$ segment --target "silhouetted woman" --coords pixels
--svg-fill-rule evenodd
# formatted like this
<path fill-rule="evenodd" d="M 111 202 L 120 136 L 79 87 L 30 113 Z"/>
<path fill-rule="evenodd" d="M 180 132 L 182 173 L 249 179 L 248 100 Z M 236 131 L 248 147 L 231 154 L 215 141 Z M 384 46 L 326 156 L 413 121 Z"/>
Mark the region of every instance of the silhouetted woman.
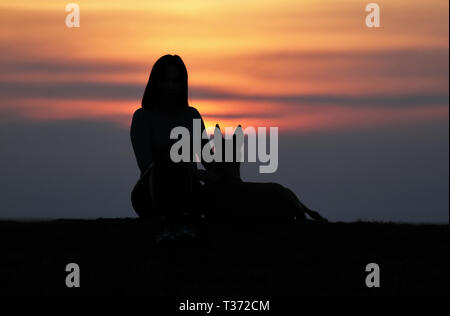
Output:
<path fill-rule="evenodd" d="M 164 55 L 154 64 L 142 99 L 142 107 L 135 111 L 132 121 L 130 134 L 133 148 L 140 171 L 140 177 L 132 192 L 132 206 L 141 218 L 151 218 L 155 216 L 181 216 L 186 215 L 195 216 L 250 216 L 289 217 L 304 221 L 306 212 L 314 217 L 316 213 L 306 208 L 292 191 L 276 183 L 256 183 L 244 182 L 240 179 L 239 168 L 228 163 L 206 163 L 202 161 L 205 170 L 198 170 L 196 162 L 173 163 L 169 156 L 171 146 L 178 140 L 170 139 L 170 132 L 174 127 L 183 126 L 189 130 L 191 137 L 194 137 L 193 128 L 193 119 L 201 119 L 202 133 L 205 128 L 201 115 L 196 109 L 188 105 L 188 74 L 182 59 L 176 55 Z M 202 148 L 209 141 L 202 139 Z"/>

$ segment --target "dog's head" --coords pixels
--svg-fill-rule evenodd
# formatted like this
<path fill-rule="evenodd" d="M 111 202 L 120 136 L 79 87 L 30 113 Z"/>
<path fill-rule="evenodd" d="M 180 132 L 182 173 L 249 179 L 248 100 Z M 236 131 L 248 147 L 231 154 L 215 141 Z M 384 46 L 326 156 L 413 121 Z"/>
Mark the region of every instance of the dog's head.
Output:
<path fill-rule="evenodd" d="M 244 134 L 240 125 L 234 130 L 233 135 L 223 135 L 218 124 L 215 127 L 213 142 L 214 146 L 214 151 L 220 151 L 219 155 L 221 156 L 221 162 L 215 162 L 211 163 L 212 169 L 225 181 L 241 181 L 240 174 L 240 164 L 243 160 Z"/>

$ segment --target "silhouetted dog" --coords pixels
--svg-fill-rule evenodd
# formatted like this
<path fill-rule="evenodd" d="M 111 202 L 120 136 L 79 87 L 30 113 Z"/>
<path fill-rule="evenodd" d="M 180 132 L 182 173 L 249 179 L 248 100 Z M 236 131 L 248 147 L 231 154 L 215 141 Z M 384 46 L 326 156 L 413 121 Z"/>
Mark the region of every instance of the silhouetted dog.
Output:
<path fill-rule="evenodd" d="M 305 221 L 305 213 L 315 220 L 326 221 L 322 216 L 306 207 L 291 190 L 277 183 L 270 182 L 268 183 L 244 182 L 240 176 L 240 161 L 239 157 L 242 157 L 244 137 L 241 127 L 239 125 L 234 132 L 232 139 L 222 137 L 222 162 L 212 162 L 207 164 L 207 171 L 203 170 L 198 170 L 197 175 L 205 184 L 205 193 L 206 215 L 212 217 L 237 217 L 275 219 L 295 219 L 298 221 Z M 233 154 L 233 161 L 229 162 L 225 162 L 225 150 L 228 142 L 232 142 Z M 220 128 L 216 124 L 216 133 L 220 133 Z"/>

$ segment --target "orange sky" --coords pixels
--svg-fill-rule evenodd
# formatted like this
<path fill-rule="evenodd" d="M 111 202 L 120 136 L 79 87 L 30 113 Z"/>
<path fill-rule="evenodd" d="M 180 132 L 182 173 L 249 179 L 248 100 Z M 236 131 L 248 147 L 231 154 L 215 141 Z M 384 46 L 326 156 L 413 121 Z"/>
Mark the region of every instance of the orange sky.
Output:
<path fill-rule="evenodd" d="M 209 128 L 218 122 L 223 126 L 279 126 L 281 131 L 309 131 L 409 123 L 414 121 L 448 119 L 448 0 L 417 1 L 413 0 L 377 1 L 381 9 L 381 29 L 369 29 L 364 25 L 366 1 L 245 0 L 189 0 L 117 1 L 95 0 L 67 1 L 0 1 L 0 68 L 0 110 L 7 110 L 30 119 L 96 118 L 110 120 L 128 127 L 133 111 L 138 108 L 151 67 L 157 58 L 167 53 L 180 55 L 189 69 L 190 103 L 200 110 Z M 70 2 L 79 3 L 81 11 L 81 28 L 65 27 L 65 5 Z"/>

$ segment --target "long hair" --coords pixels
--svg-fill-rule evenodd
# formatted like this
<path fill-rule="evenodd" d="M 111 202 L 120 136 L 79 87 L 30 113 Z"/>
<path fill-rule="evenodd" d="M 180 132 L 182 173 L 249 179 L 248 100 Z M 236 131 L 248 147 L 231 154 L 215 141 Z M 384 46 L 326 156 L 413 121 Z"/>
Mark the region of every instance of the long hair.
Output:
<path fill-rule="evenodd" d="M 160 90 L 160 84 L 168 70 L 169 66 L 175 66 L 178 71 L 182 76 L 182 88 L 180 92 L 176 97 L 177 103 L 176 101 L 177 107 L 189 107 L 188 98 L 188 76 L 186 67 L 181 58 L 177 55 L 169 55 L 169 54 L 161 57 L 156 61 L 152 68 L 147 85 L 145 89 L 141 104 L 143 108 L 149 109 L 153 109 L 161 104 L 165 100 L 162 100 Z"/>

